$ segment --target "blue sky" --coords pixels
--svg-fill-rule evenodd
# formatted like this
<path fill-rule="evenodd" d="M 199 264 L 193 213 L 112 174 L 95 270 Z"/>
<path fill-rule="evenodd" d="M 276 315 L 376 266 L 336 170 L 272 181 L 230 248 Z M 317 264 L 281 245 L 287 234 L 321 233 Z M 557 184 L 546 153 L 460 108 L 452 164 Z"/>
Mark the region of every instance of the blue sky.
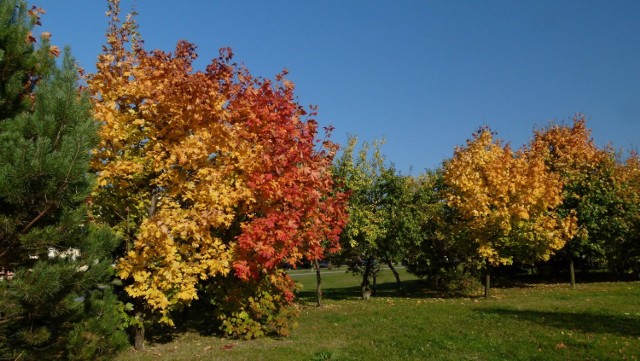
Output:
<path fill-rule="evenodd" d="M 335 126 L 333 140 L 343 145 L 348 134 L 356 135 L 362 140 L 387 139 L 382 152 L 403 173 L 417 174 L 428 168 L 435 168 L 482 125 L 488 125 L 504 140 L 517 147 L 528 141 L 534 128 L 547 125 L 549 121 L 564 122 L 579 112 L 585 114 L 597 144 L 637 150 L 640 140 L 640 1 L 602 1 L 540 0 L 522 1 L 326 0 L 322 1 L 142 0 L 122 0 L 123 12 L 134 4 L 147 49 L 171 50 L 181 38 L 197 44 L 200 57 L 196 65 L 201 69 L 218 54 L 218 48 L 229 46 L 235 51 L 236 61 L 244 63 L 256 76 L 272 77 L 286 67 L 301 104 L 319 106 L 319 124 Z M 28 3 L 45 8 L 42 29 L 53 33 L 52 42 L 57 45 L 70 45 L 74 56 L 87 71 L 93 71 L 96 58 L 104 42 L 106 2 L 101 0 L 33 0 Z"/>

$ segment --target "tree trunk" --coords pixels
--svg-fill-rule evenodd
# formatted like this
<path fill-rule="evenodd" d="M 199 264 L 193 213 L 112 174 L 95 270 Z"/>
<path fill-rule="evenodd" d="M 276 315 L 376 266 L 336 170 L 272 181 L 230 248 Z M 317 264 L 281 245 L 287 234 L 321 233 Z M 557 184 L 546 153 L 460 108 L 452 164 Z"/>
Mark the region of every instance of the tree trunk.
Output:
<path fill-rule="evenodd" d="M 377 273 L 378 273 L 374 266 L 373 268 L 372 266 L 372 279 L 371 296 L 376 296 L 377 292 Z"/>
<path fill-rule="evenodd" d="M 570 271 L 570 276 L 571 288 L 575 288 L 575 282 L 576 284 L 575 277 L 575 273 L 574 262 L 572 258 L 571 257 L 569 265 Z"/>
<path fill-rule="evenodd" d="M 318 261 L 317 259 L 313 261 L 316 269 L 316 275 L 317 283 L 316 290 L 317 302 L 316 306 L 318 307 L 322 307 L 322 296 L 321 279 L 320 266 Z"/>
<path fill-rule="evenodd" d="M 371 294 L 371 290 L 369 280 L 369 274 L 371 273 L 372 265 L 372 260 L 370 257 L 366 262 L 365 266 L 365 270 L 363 274 L 363 280 L 361 284 L 362 295 L 362 299 L 367 300 L 370 298 Z"/>
<path fill-rule="evenodd" d="M 486 268 L 485 279 L 485 283 L 484 296 L 485 298 L 489 298 L 490 296 L 490 266 L 488 261 L 487 260 Z"/>
<path fill-rule="evenodd" d="M 152 196 L 149 208 L 148 209 L 148 217 L 151 218 L 155 214 L 158 197 L 159 190 L 156 188 L 152 190 Z"/>
<path fill-rule="evenodd" d="M 141 313 L 138 313 L 137 316 L 139 323 L 134 326 L 134 346 L 135 350 L 143 350 L 144 348 L 144 343 L 145 331 Z"/>
<path fill-rule="evenodd" d="M 397 288 L 400 296 L 404 296 L 405 295 L 401 282 L 399 274 L 395 268 L 394 267 L 391 261 L 387 261 L 387 264 L 390 269 L 393 273 L 396 280 Z"/>
<path fill-rule="evenodd" d="M 143 320 L 143 312 L 136 312 L 136 318 L 138 321 L 138 323 L 132 327 L 134 327 L 134 348 L 137 350 L 144 350 L 144 344 L 145 330 Z M 148 218 L 152 217 L 155 213 L 158 196 L 157 188 L 152 191 L 152 196 L 149 208 L 148 209 Z M 127 228 L 129 224 L 127 220 Z M 127 216 L 128 219 L 128 213 Z"/>
<path fill-rule="evenodd" d="M 131 234 L 130 231 L 130 210 L 128 206 L 125 208 L 126 214 L 126 249 L 127 253 L 131 250 L 130 245 Z"/>

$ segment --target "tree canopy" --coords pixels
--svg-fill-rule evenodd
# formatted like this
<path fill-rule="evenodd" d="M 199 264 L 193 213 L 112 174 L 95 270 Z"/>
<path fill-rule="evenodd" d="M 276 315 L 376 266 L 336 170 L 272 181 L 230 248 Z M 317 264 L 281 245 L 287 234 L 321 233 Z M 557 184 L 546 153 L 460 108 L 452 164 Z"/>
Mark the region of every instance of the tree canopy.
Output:
<path fill-rule="evenodd" d="M 316 259 L 327 249 L 336 250 L 339 246 L 338 237 L 345 222 L 344 193 L 334 192 L 331 165 L 337 146 L 327 139 L 320 140 L 313 110 L 309 113 L 295 101 L 293 84 L 281 74 L 273 81 L 252 76 L 247 69 L 232 62 L 232 50 L 226 49 L 203 71 L 194 71 L 192 64 L 197 55 L 193 44 L 181 40 L 173 53 L 145 50 L 133 16 L 121 22 L 117 1 L 111 1 L 110 8 L 111 21 L 104 53 L 99 57 L 97 73 L 91 76 L 89 85 L 93 95 L 96 118 L 101 121 L 100 142 L 94 154 L 93 167 L 98 174 L 98 187 L 93 198 L 97 215 L 115 227 L 132 245 L 117 264 L 118 275 L 128 281 L 126 289 L 129 295 L 144 301 L 147 307 L 162 314 L 162 321 L 173 324 L 168 312 L 199 298 L 205 286 L 215 289 L 228 276 L 243 282 L 230 283 L 244 288 L 263 281 L 276 286 L 272 291 L 281 293 L 284 305 L 293 300 L 292 281 L 278 268 L 283 261 L 294 265 L 304 259 Z"/>

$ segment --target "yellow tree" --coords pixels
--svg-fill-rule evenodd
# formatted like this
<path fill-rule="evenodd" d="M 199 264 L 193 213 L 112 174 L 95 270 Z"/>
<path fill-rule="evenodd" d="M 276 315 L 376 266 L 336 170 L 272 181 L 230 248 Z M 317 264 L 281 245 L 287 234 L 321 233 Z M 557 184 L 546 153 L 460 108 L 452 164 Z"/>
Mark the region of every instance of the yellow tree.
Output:
<path fill-rule="evenodd" d="M 508 145 L 502 145 L 488 128 L 481 128 L 467 143 L 465 147 L 456 148 L 453 158 L 445 164 L 444 177 L 447 188 L 446 198 L 449 205 L 459 213 L 463 221 L 459 224 L 466 229 L 466 233 L 477 249 L 477 255 L 485 262 L 487 269 L 485 288 L 485 298 L 489 295 L 490 278 L 488 270 L 490 266 L 510 264 L 515 260 L 526 262 L 532 262 L 539 259 L 548 259 L 552 253 L 561 248 L 573 232 L 575 220 L 571 217 L 560 218 L 554 210 L 562 201 L 561 195 L 562 185 L 558 176 L 548 171 L 541 156 L 529 149 L 522 149 L 514 153 Z"/>
<path fill-rule="evenodd" d="M 95 118 L 101 121 L 100 142 L 94 154 L 92 165 L 98 173 L 98 187 L 93 198 L 96 216 L 112 224 L 125 239 L 127 246 L 125 257 L 120 259 L 117 266 L 119 277 L 131 280 L 125 288 L 128 294 L 139 301 L 137 318 L 142 316 L 140 311 L 145 308 L 162 312 L 162 322 L 173 324 L 168 313 L 176 305 L 197 299 L 197 286 L 200 280 L 230 272 L 231 250 L 221 238 L 210 233 L 210 228 L 228 228 L 233 218 L 233 206 L 242 198 L 248 198 L 247 187 L 227 175 L 246 165 L 242 145 L 236 142 L 235 128 L 225 120 L 221 107 L 227 99 L 219 93 L 217 82 L 201 73 L 191 74 L 191 63 L 195 57 L 194 48 L 188 43 L 179 43 L 174 54 L 143 51 L 132 18 L 119 25 L 118 3 L 110 5 L 111 24 L 107 45 L 97 64 L 97 73 L 90 77 L 89 86 L 94 95 Z M 144 336 L 143 324 L 138 320 L 135 346 L 141 349 Z"/>

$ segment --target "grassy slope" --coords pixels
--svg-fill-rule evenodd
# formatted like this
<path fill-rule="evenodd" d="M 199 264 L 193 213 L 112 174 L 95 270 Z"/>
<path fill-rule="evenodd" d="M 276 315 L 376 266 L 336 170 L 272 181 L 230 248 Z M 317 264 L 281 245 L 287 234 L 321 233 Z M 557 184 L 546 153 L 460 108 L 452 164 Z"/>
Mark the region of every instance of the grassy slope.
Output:
<path fill-rule="evenodd" d="M 323 277 L 327 305 L 319 310 L 312 306 L 315 277 L 311 275 L 295 275 L 306 287 L 301 296 L 303 306 L 298 327 L 288 339 L 265 339 L 242 341 L 201 336 L 196 333 L 184 333 L 169 343 L 149 345 L 145 352 L 127 351 L 120 355 L 119 360 L 389 360 L 602 360 L 640 359 L 640 282 L 599 283 L 581 284 L 573 290 L 565 285 L 537 285 L 515 288 L 494 289 L 492 298 L 444 298 L 423 288 L 420 282 L 403 273 L 410 291 L 408 297 L 396 298 L 392 275 L 385 271 L 379 281 L 381 285 L 380 296 L 366 302 L 358 299 L 358 279 L 342 272 L 327 274 Z"/>

